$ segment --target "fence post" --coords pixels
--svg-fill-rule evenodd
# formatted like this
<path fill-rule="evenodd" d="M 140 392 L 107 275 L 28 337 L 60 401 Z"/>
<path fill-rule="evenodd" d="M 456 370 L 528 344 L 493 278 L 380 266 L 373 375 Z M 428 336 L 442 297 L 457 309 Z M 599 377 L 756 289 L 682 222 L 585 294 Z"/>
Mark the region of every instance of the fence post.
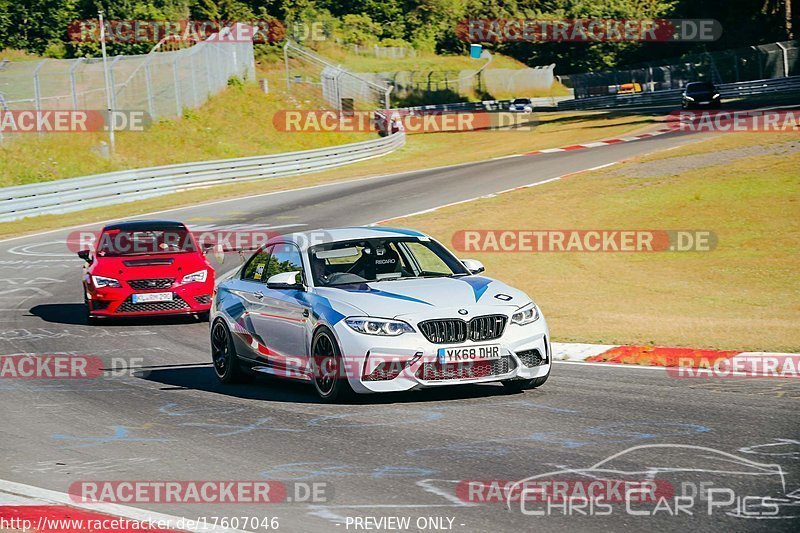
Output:
<path fill-rule="evenodd" d="M 784 77 L 788 77 L 789 75 L 788 49 L 788 48 L 784 46 L 781 42 L 776 42 L 776 45 L 781 49 L 782 53 L 782 58 Z M 788 2 L 789 0 L 785 0 Z"/>
<path fill-rule="evenodd" d="M 40 61 L 37 65 L 34 71 L 34 93 L 35 107 L 37 114 L 41 111 L 41 99 L 40 86 L 39 73 L 41 69 L 44 65 L 45 61 Z M 38 131 L 39 136 L 43 135 L 43 131 Z"/>
<path fill-rule="evenodd" d="M 150 64 L 148 60 L 145 65 L 145 78 L 146 94 L 148 109 L 149 114 L 151 119 L 155 119 L 156 116 L 154 106 L 151 75 Z"/>
<path fill-rule="evenodd" d="M 288 48 L 291 43 L 287 40 L 283 50 L 284 54 L 284 58 L 286 78 L 287 92 L 291 92 L 291 88 L 290 73 L 288 57 Z"/>
<path fill-rule="evenodd" d="M 198 107 L 199 105 L 196 83 L 195 62 L 195 54 L 191 52 L 188 56 L 190 69 L 190 79 L 192 94 L 192 107 Z"/>
<path fill-rule="evenodd" d="M 178 74 L 177 65 L 178 61 L 180 57 L 176 55 L 176 56 L 172 63 L 173 78 L 175 97 L 176 111 L 176 115 L 179 119 L 182 115 L 182 108 L 180 90 L 180 82 Z"/>
<path fill-rule="evenodd" d="M 73 64 L 70 69 L 69 73 L 70 79 L 72 100 L 73 110 L 77 110 L 78 108 L 77 86 L 76 83 L 75 70 L 84 60 L 83 58 L 79 58 L 74 60 Z"/>

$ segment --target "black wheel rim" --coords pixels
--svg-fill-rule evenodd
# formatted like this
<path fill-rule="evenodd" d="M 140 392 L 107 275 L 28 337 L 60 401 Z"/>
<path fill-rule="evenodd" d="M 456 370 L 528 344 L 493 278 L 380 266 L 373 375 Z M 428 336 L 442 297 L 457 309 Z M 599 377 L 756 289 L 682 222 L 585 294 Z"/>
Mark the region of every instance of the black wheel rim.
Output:
<path fill-rule="evenodd" d="M 230 346 L 227 329 L 222 323 L 216 323 L 212 332 L 212 357 L 215 370 L 219 376 L 224 375 L 228 367 L 230 359 Z"/>
<path fill-rule="evenodd" d="M 326 334 L 322 334 L 317 337 L 312 352 L 314 363 L 314 376 L 316 387 L 324 397 L 332 393 L 335 384 L 336 374 L 336 358 L 334 346 L 330 338 Z"/>

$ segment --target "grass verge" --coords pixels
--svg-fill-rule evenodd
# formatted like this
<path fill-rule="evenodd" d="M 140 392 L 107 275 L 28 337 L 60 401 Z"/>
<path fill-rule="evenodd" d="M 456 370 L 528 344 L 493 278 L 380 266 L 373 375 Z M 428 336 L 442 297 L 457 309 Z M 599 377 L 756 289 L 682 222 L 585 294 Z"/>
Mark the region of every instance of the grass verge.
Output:
<path fill-rule="evenodd" d="M 712 252 L 604 253 L 468 253 L 486 264 L 488 273 L 530 293 L 545 312 L 555 340 L 615 344 L 649 344 L 703 348 L 800 352 L 800 278 L 797 274 L 800 250 L 800 143 L 789 138 L 766 134 L 745 133 L 727 135 L 666 152 L 634 159 L 618 166 L 577 175 L 564 180 L 410 218 L 391 221 L 392 225 L 418 228 L 449 244 L 458 229 L 703 229 L 715 232 L 719 243 Z M 728 150 L 747 150 L 750 154 L 731 163 Z"/>

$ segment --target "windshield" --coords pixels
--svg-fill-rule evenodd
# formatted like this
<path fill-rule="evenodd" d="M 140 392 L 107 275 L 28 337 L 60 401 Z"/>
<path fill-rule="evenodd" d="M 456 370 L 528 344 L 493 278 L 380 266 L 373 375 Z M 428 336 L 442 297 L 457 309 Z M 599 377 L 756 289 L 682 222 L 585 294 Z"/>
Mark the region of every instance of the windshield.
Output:
<path fill-rule="evenodd" d="M 114 230 L 103 232 L 99 239 L 97 247 L 97 255 L 114 257 L 119 256 L 165 254 L 186 253 L 197 252 L 196 244 L 191 234 L 186 228 L 182 230 L 151 230 L 129 231 Z"/>
<path fill-rule="evenodd" d="M 517 105 L 526 105 L 530 103 L 531 102 L 527 99 L 523 98 L 518 98 L 514 100 L 513 103 Z"/>
<path fill-rule="evenodd" d="M 426 238 L 377 238 L 324 244 L 310 248 L 308 254 L 315 286 L 333 286 L 403 279 L 465 275 L 469 273 L 453 255 L 441 245 Z"/>
<path fill-rule="evenodd" d="M 686 91 L 690 93 L 706 92 L 710 92 L 714 90 L 714 86 L 710 83 L 704 82 L 697 82 L 695 83 L 691 83 L 686 86 Z"/>

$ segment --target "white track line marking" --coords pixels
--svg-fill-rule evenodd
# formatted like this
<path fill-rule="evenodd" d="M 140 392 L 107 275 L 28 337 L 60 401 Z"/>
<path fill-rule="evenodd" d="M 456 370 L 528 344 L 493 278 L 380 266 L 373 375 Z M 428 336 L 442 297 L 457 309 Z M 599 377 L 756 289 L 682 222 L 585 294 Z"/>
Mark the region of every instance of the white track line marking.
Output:
<path fill-rule="evenodd" d="M 646 366 L 617 363 L 586 362 L 584 361 L 575 361 L 553 360 L 552 364 L 581 365 L 595 367 L 599 366 L 603 367 L 612 368 L 638 369 L 647 370 L 657 370 L 666 373 L 666 367 L 654 366 Z"/>
<path fill-rule="evenodd" d="M 367 224 L 367 226 L 374 226 L 395 220 L 434 212 L 444 208 L 450 207 L 483 199 L 486 199 L 511 192 L 534 187 L 557 181 L 563 178 L 582 173 L 596 170 L 608 167 L 618 163 L 618 160 L 613 162 L 589 168 L 580 170 L 544 180 L 510 188 L 495 192 L 437 206 L 427 209 L 411 213 L 385 219 Z"/>

